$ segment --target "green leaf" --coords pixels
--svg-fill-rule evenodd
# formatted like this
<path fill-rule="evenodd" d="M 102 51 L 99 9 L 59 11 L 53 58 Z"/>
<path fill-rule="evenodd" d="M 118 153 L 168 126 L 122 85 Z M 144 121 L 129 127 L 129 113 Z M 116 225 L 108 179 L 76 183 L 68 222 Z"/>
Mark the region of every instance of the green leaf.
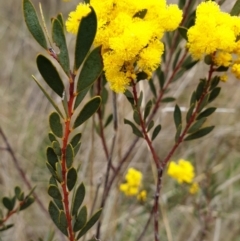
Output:
<path fill-rule="evenodd" d="M 46 165 L 48 169 L 54 178 L 60 182 L 59 177 L 58 179 L 57 175 L 55 171 L 55 166 L 54 168 L 47 162 L 46 161 Z"/>
<path fill-rule="evenodd" d="M 178 5 L 180 9 L 183 9 L 186 3 L 186 0 L 179 0 L 179 1 Z"/>
<path fill-rule="evenodd" d="M 112 122 L 113 118 L 113 114 L 110 114 L 107 119 L 104 125 L 104 129 L 105 128 Z"/>
<path fill-rule="evenodd" d="M 58 158 L 53 148 L 52 147 L 48 147 L 46 151 L 47 160 L 48 162 L 53 168 L 55 171 L 55 165 L 58 161 Z"/>
<path fill-rule="evenodd" d="M 9 224 L 7 225 L 1 226 L 0 231 L 1 232 L 6 230 L 9 229 L 15 225 L 13 224 Z M 0 240 L 1 240 L 1 239 L 0 238 Z"/>
<path fill-rule="evenodd" d="M 140 119 L 139 112 L 135 109 L 133 112 L 133 118 L 136 124 L 139 125 L 141 124 Z"/>
<path fill-rule="evenodd" d="M 211 127 L 207 127 L 203 128 L 196 132 L 187 136 L 184 140 L 185 141 L 193 140 L 199 138 L 200 138 L 210 133 L 214 128 L 214 126 L 209 126 Z"/>
<path fill-rule="evenodd" d="M 66 148 L 66 164 L 68 169 L 72 166 L 74 157 L 74 150 L 71 144 L 68 144 Z"/>
<path fill-rule="evenodd" d="M 182 124 L 179 124 L 179 125 L 176 132 L 175 137 L 175 143 L 177 143 L 181 134 L 182 128 Z"/>
<path fill-rule="evenodd" d="M 29 30 L 35 39 L 43 48 L 47 50 L 48 49 L 47 44 L 47 42 L 43 31 L 38 19 L 35 8 L 34 7 L 30 0 L 23 0 L 23 11 L 26 24 Z"/>
<path fill-rule="evenodd" d="M 6 197 L 3 197 L 2 202 L 5 208 L 9 210 L 7 211 L 12 211 L 14 207 L 15 203 L 16 202 L 13 202 L 10 198 Z"/>
<path fill-rule="evenodd" d="M 158 77 L 160 88 L 163 89 L 165 81 L 165 78 L 164 73 L 161 69 L 161 67 L 158 67 L 156 71 L 156 73 Z"/>
<path fill-rule="evenodd" d="M 51 132 L 48 133 L 48 137 L 50 141 L 50 142 L 57 141 L 56 136 Z"/>
<path fill-rule="evenodd" d="M 68 233 L 67 228 L 63 226 L 60 222 L 60 211 L 57 207 L 53 202 L 54 201 L 50 201 L 48 209 L 49 213 L 51 218 L 55 224 L 63 234 L 65 234 L 68 238 Z"/>
<path fill-rule="evenodd" d="M 53 100 L 48 94 L 42 86 L 33 75 L 32 77 L 45 96 L 49 101 L 55 109 L 60 115 L 64 120 L 64 117 L 62 113 L 56 104 Z"/>
<path fill-rule="evenodd" d="M 147 128 L 147 132 L 149 132 L 152 128 L 154 126 L 154 122 L 155 121 L 151 120 Z"/>
<path fill-rule="evenodd" d="M 198 113 L 201 112 L 204 107 L 205 109 L 205 107 L 209 102 L 209 94 L 206 94 L 202 100 L 197 110 Z"/>
<path fill-rule="evenodd" d="M 220 66 L 214 71 L 219 72 L 224 72 L 228 71 L 229 67 L 221 66 Z"/>
<path fill-rule="evenodd" d="M 75 168 L 73 167 L 69 169 L 67 173 L 67 185 L 69 192 L 73 189 L 76 183 L 77 179 L 77 172 Z"/>
<path fill-rule="evenodd" d="M 153 131 L 151 140 L 153 141 L 157 136 L 161 130 L 161 125 L 160 124 L 156 126 Z"/>
<path fill-rule="evenodd" d="M 30 192 L 27 194 L 25 199 L 28 199 L 33 193 L 36 188 L 36 186 L 34 186 L 31 190 L 30 188 Z"/>
<path fill-rule="evenodd" d="M 75 100 L 74 106 L 74 110 L 77 108 L 84 98 L 90 89 L 90 88 L 91 87 L 87 88 L 78 93 Z"/>
<path fill-rule="evenodd" d="M 182 68 L 185 68 L 183 69 L 188 70 L 195 66 L 199 61 L 200 60 L 194 60 L 196 61 L 192 61 L 188 63 L 184 64 L 183 64 Z"/>
<path fill-rule="evenodd" d="M 210 65 L 214 64 L 213 61 L 212 56 L 210 55 L 205 55 L 204 60 L 205 64 Z"/>
<path fill-rule="evenodd" d="M 77 215 L 78 210 L 80 207 L 84 199 L 85 195 L 85 187 L 83 183 L 81 183 L 78 187 L 75 193 L 73 200 L 72 210 L 71 212 L 73 216 Z"/>
<path fill-rule="evenodd" d="M 129 104 L 134 105 L 134 98 L 132 93 L 127 89 L 126 89 L 124 93 L 124 94 L 127 98 L 127 100 L 131 103 Z"/>
<path fill-rule="evenodd" d="M 85 122 L 88 119 L 97 111 L 100 106 L 101 102 L 101 97 L 99 96 L 94 96 L 90 101 L 85 104 L 78 116 L 77 116 L 73 126 L 73 128 L 75 128 L 79 126 Z"/>
<path fill-rule="evenodd" d="M 180 56 L 182 50 L 181 46 L 180 48 L 178 48 L 177 52 L 176 52 L 174 60 L 172 65 L 172 69 L 175 69 L 176 66 Z"/>
<path fill-rule="evenodd" d="M 216 99 L 219 94 L 220 94 L 221 88 L 222 87 L 217 87 L 213 89 L 210 93 L 209 100 L 208 98 L 208 103 L 209 103 Z"/>
<path fill-rule="evenodd" d="M 107 102 L 108 98 L 108 90 L 104 87 L 102 87 L 101 92 L 102 103 L 104 106 Z"/>
<path fill-rule="evenodd" d="M 199 130 L 205 122 L 207 119 L 208 118 L 202 118 L 198 120 L 189 128 L 189 129 L 187 133 L 193 133 Z"/>
<path fill-rule="evenodd" d="M 198 61 L 199 60 L 194 61 L 191 55 L 189 55 L 182 64 L 182 66 L 181 67 L 185 69 L 186 70 L 187 70 L 193 67 Z"/>
<path fill-rule="evenodd" d="M 144 80 L 148 78 L 148 74 L 142 71 L 142 72 L 137 73 L 137 77 L 136 78 L 137 82 L 142 81 L 140 80 Z"/>
<path fill-rule="evenodd" d="M 172 102 L 176 100 L 174 97 L 166 97 L 162 99 L 161 102 L 168 103 L 168 102 Z"/>
<path fill-rule="evenodd" d="M 86 223 L 87 219 L 87 210 L 86 206 L 83 206 L 80 210 L 76 219 L 76 222 L 74 223 L 73 230 L 74 232 L 78 232 L 79 230 L 83 228 Z"/>
<path fill-rule="evenodd" d="M 210 107 L 208 108 L 199 114 L 196 119 L 199 120 L 205 117 L 206 117 L 210 116 L 213 112 L 214 113 L 217 108 L 215 107 Z"/>
<path fill-rule="evenodd" d="M 174 111 L 174 120 L 176 128 L 177 130 L 178 128 L 181 123 L 182 125 L 182 116 L 181 111 L 178 105 L 176 103 Z"/>
<path fill-rule="evenodd" d="M 219 76 L 215 76 L 211 81 L 210 91 L 211 90 L 212 90 L 216 87 L 217 87 L 220 81 L 220 77 Z"/>
<path fill-rule="evenodd" d="M 68 117 L 66 119 L 70 118 L 69 117 L 68 106 L 68 99 L 66 94 L 65 93 L 64 91 L 63 97 L 61 99 L 62 105 L 64 109 L 66 117 Z"/>
<path fill-rule="evenodd" d="M 143 97 L 143 92 L 141 91 L 137 101 L 137 106 L 140 107 L 142 103 Z"/>
<path fill-rule="evenodd" d="M 191 14 L 189 14 L 187 19 L 186 20 L 185 26 L 189 29 L 191 27 L 195 24 L 196 16 L 196 10 L 191 13 L 190 12 L 191 10 L 191 8 L 195 7 L 195 4 L 196 0 L 192 0 L 190 3 L 189 1 L 190 5 L 188 8 L 188 13 L 189 13 Z"/>
<path fill-rule="evenodd" d="M 57 184 L 56 180 L 52 175 L 49 180 L 49 185 L 53 185 L 57 186 Z"/>
<path fill-rule="evenodd" d="M 48 190 L 49 197 L 50 195 L 52 198 L 62 200 L 62 196 L 57 186 L 55 185 L 49 185 Z"/>
<path fill-rule="evenodd" d="M 179 80 L 183 75 L 186 71 L 185 69 L 182 69 L 178 71 L 175 75 L 172 80 L 172 82 Z"/>
<path fill-rule="evenodd" d="M 63 204 L 62 200 L 57 199 L 53 199 L 54 203 L 57 207 L 59 210 L 64 210 Z"/>
<path fill-rule="evenodd" d="M 199 98 L 200 100 L 202 94 L 203 94 L 205 87 L 205 81 L 200 80 L 200 81 L 197 87 L 196 92 L 196 100 L 199 101 Z"/>
<path fill-rule="evenodd" d="M 147 120 L 145 119 L 149 116 L 152 106 L 152 100 L 149 100 L 146 105 L 145 107 L 144 114 L 144 120 Z"/>
<path fill-rule="evenodd" d="M 61 183 L 63 180 L 62 172 L 62 168 L 60 162 L 58 162 L 55 164 L 56 174 L 58 178 L 58 181 L 59 179 Z"/>
<path fill-rule="evenodd" d="M 59 219 L 59 223 L 60 225 L 63 230 L 67 229 L 68 226 L 67 221 L 66 215 L 64 211 L 62 210 L 60 210 Z"/>
<path fill-rule="evenodd" d="M 29 197 L 23 201 L 23 203 L 20 208 L 19 210 L 21 211 L 27 208 L 32 204 L 33 204 L 35 200 L 33 196 L 31 196 Z"/>
<path fill-rule="evenodd" d="M 190 103 L 190 105 L 194 104 L 195 106 L 196 100 L 196 92 L 194 91 L 191 96 Z"/>
<path fill-rule="evenodd" d="M 86 59 L 81 70 L 78 80 L 77 85 L 77 91 L 78 93 L 85 89 L 90 87 L 100 75 L 102 71 L 103 67 L 103 63 L 101 55 L 101 46 L 94 48 L 90 53 Z"/>
<path fill-rule="evenodd" d="M 132 128 L 133 133 L 137 136 L 139 137 L 143 137 L 143 135 L 141 131 L 135 126 L 135 124 L 130 121 L 126 119 L 124 119 L 124 124 L 127 124 L 131 126 Z"/>
<path fill-rule="evenodd" d="M 46 83 L 47 83 L 52 90 L 62 98 L 64 90 L 64 85 L 55 67 L 49 59 L 44 56 L 40 54 L 40 55 L 37 56 L 37 63 L 38 69 Z"/>
<path fill-rule="evenodd" d="M 57 15 L 57 19 L 60 23 L 63 28 L 64 26 L 64 22 L 62 13 L 60 13 Z"/>
<path fill-rule="evenodd" d="M 79 151 L 79 150 L 81 146 L 81 142 L 79 142 L 74 148 L 74 156 L 76 156 L 78 151 Z"/>
<path fill-rule="evenodd" d="M 77 239 L 81 238 L 84 234 L 86 234 L 89 229 L 97 222 L 100 217 L 102 211 L 101 209 L 95 213 L 90 219 L 79 233 L 77 237 Z"/>
<path fill-rule="evenodd" d="M 61 53 L 57 54 L 58 60 L 65 73 L 69 76 L 70 76 L 70 68 L 68 51 L 66 41 L 63 27 L 61 23 L 58 19 L 54 19 L 52 23 L 52 36 L 53 40 L 58 48 L 59 48 L 60 52 Z"/>
<path fill-rule="evenodd" d="M 60 155 L 62 154 L 61 147 L 58 141 L 54 141 L 53 143 L 52 141 L 52 145 L 53 149 L 57 156 L 62 156 Z"/>
<path fill-rule="evenodd" d="M 240 13 L 240 0 L 237 0 L 234 5 L 231 11 L 230 10 L 230 15 L 233 16 L 238 16 Z"/>
<path fill-rule="evenodd" d="M 188 29 L 184 27 L 180 26 L 179 28 L 178 26 L 178 30 L 181 36 L 187 41 L 188 40 L 187 33 Z"/>
<path fill-rule="evenodd" d="M 80 142 L 82 135 L 83 134 L 79 133 L 77 134 L 71 139 L 70 144 L 71 144 L 73 148 Z"/>
<path fill-rule="evenodd" d="M 64 137 L 63 136 L 63 130 L 61 120 L 59 114 L 56 112 L 52 112 L 49 117 L 49 123 L 51 130 L 55 136 L 59 137 L 60 138 Z"/>
<path fill-rule="evenodd" d="M 20 201 L 23 201 L 24 199 L 24 194 L 20 187 L 18 186 L 16 186 L 14 190 L 16 198 Z"/>
<path fill-rule="evenodd" d="M 75 54 L 75 61 L 74 68 L 76 72 L 80 66 L 83 62 L 93 43 L 96 34 L 97 28 L 97 17 L 95 12 L 93 8 L 91 6 L 91 13 L 87 16 L 82 18 L 82 19 L 79 25 L 76 41 Z"/>
<path fill-rule="evenodd" d="M 153 82 L 153 79 L 150 79 L 148 82 L 150 89 L 156 99 L 157 95 L 156 88 Z"/>
<path fill-rule="evenodd" d="M 195 106 L 195 104 L 191 104 L 191 105 L 186 115 L 186 121 L 187 123 L 191 120 L 190 119 L 192 116 Z"/>

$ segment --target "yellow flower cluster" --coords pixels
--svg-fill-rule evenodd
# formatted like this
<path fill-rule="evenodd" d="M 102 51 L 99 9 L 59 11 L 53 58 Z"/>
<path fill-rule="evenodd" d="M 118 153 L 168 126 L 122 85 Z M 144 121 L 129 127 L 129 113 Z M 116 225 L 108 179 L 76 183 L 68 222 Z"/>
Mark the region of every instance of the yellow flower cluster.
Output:
<path fill-rule="evenodd" d="M 201 59 L 205 55 L 212 55 L 213 60 L 215 65 L 218 66 L 232 67 L 232 72 L 237 76 L 235 77 L 240 78 L 240 41 L 238 37 L 240 34 L 240 18 L 221 11 L 221 10 L 218 4 L 212 1 L 206 1 L 208 2 L 203 2 L 197 7 L 196 14 L 196 18 L 195 25 L 190 28 L 187 33 L 188 39 L 187 47 L 195 59 Z M 222 80 L 226 80 L 225 75 Z"/>
<path fill-rule="evenodd" d="M 184 183 L 191 184 L 189 191 L 192 194 L 194 194 L 198 192 L 199 188 L 198 184 L 195 182 L 193 182 L 193 180 L 195 176 L 194 168 L 192 164 L 188 161 L 183 159 L 181 159 L 177 162 L 179 163 L 176 163 L 172 161 L 169 163 L 168 172 L 167 170 L 168 175 L 177 180 L 180 184 Z"/>
<path fill-rule="evenodd" d="M 160 41 L 165 31 L 172 31 L 176 29 L 181 21 L 182 17 L 182 11 L 175 5 L 167 5 L 165 0 L 133 0 L 129 1 L 125 0 L 120 1 L 114 0 L 91 0 L 91 5 L 97 13 L 98 21 L 98 28 L 95 45 L 102 45 L 102 52 L 106 77 L 110 84 L 110 88 L 116 92 L 124 92 L 126 88 L 132 81 L 136 79 L 137 74 L 144 71 L 150 78 L 154 70 L 159 66 L 164 49 L 163 43 Z M 79 21 L 83 15 L 84 10 L 88 5 L 79 3 L 75 12 L 70 13 L 69 18 L 66 23 L 67 31 L 75 33 L 79 24 Z M 79 18 L 74 16 L 79 14 Z"/>
<path fill-rule="evenodd" d="M 140 191 L 142 183 L 142 173 L 139 171 L 133 168 L 129 168 L 127 173 L 125 177 L 126 182 L 121 184 L 119 188 L 126 196 L 137 196 L 137 199 L 141 201 L 145 201 L 146 199 L 147 194 L 145 190 Z"/>
<path fill-rule="evenodd" d="M 82 18 L 86 16 L 90 13 L 91 9 L 90 10 L 89 5 L 83 3 L 79 3 L 75 11 L 70 12 L 68 18 L 68 20 L 66 22 L 66 27 L 67 31 L 71 33 L 76 34 L 78 30 L 79 24 Z"/>

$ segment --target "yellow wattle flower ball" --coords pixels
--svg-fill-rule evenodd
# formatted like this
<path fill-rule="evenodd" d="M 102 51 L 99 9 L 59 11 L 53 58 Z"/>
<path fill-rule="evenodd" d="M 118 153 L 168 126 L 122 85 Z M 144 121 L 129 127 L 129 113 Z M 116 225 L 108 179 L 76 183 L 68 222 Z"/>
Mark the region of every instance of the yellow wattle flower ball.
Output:
<path fill-rule="evenodd" d="M 133 168 L 129 168 L 127 173 L 125 176 L 125 183 L 120 184 L 119 189 L 121 191 L 127 196 L 134 196 L 144 199 L 146 199 L 146 190 L 144 193 L 143 191 L 139 192 L 140 189 L 142 184 L 142 173 L 139 171 Z"/>
<path fill-rule="evenodd" d="M 179 159 L 178 163 L 171 161 L 169 164 L 168 170 L 167 171 L 168 175 L 177 180 L 179 184 L 184 182 L 187 183 L 192 183 L 193 180 L 195 176 L 194 168 L 192 164 L 188 161 L 183 159 Z"/>
<path fill-rule="evenodd" d="M 112 90 L 118 93 L 124 92 L 129 84 L 136 79 L 138 73 L 145 72 L 150 79 L 152 74 L 160 64 L 164 48 L 161 39 L 165 31 L 172 31 L 176 29 L 182 20 L 182 11 L 175 5 L 167 5 L 165 0 L 137 0 L 127 1 L 105 0 L 91 0 L 91 5 L 96 12 L 98 21 L 97 34 L 94 42 L 95 46 L 102 45 L 102 51 L 105 74 Z M 71 12 L 66 23 L 67 31 L 76 34 L 81 18 L 88 13 L 88 5 L 80 3 L 77 7 L 76 11 Z"/>
<path fill-rule="evenodd" d="M 200 3 L 198 6 L 196 12 L 196 20 L 195 25 L 190 28 L 187 33 L 188 39 L 187 47 L 195 59 L 199 59 L 203 57 L 203 55 L 212 54 L 218 50 L 226 52 L 232 52 L 236 45 L 236 37 L 238 36 L 240 27 L 239 24 L 240 21 L 239 18 L 234 17 L 227 13 L 222 12 L 219 6 L 216 2 L 210 1 Z"/>
<path fill-rule="evenodd" d="M 77 34 L 78 29 L 79 25 L 80 22 L 82 18 L 88 15 L 91 11 L 90 7 L 89 9 L 89 4 L 81 3 L 79 3 L 75 11 L 70 12 L 68 18 L 68 20 L 66 22 L 66 28 L 68 32 L 75 34 Z"/>

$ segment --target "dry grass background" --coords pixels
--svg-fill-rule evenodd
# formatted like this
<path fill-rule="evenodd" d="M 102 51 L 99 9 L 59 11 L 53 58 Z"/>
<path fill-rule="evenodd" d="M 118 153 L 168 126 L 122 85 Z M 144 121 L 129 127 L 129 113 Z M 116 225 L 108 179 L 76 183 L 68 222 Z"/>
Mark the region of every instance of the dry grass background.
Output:
<path fill-rule="evenodd" d="M 220 97 L 214 104 L 220 108 L 234 109 L 234 112 L 216 112 L 208 122 L 217 126 L 212 134 L 202 139 L 191 142 L 184 143 L 176 152 L 173 159 L 185 158 L 192 161 L 196 168 L 197 177 L 205 191 L 215 184 L 220 194 L 208 200 L 208 207 L 212 212 L 214 217 L 211 221 L 205 222 L 200 219 L 207 209 L 201 208 L 200 214 L 196 212 L 195 203 L 205 204 L 202 194 L 184 200 L 173 180 L 165 176 L 161 202 L 161 212 L 162 218 L 160 222 L 162 241 L 192 241 L 199 240 L 199 232 L 204 229 L 204 222 L 208 225 L 208 236 L 201 240 L 215 241 L 240 241 L 240 126 L 239 122 L 240 112 L 240 82 L 232 77 L 227 83 L 222 83 L 222 91 Z M 0 97 L 1 101 L 0 124 L 8 138 L 20 163 L 32 185 L 37 185 L 36 193 L 47 208 L 49 198 L 46 193 L 49 174 L 45 166 L 45 148 L 49 144 L 47 139 L 48 121 L 47 117 L 52 108 L 31 78 L 32 73 L 40 80 L 35 61 L 36 54 L 42 50 L 35 42 L 28 32 L 22 17 L 21 0 L 0 1 Z M 125 199 L 116 188 L 112 191 L 105 210 L 102 241 L 131 241 L 136 239 L 148 217 L 148 205 L 142 206 Z M 79 174 L 86 184 L 88 190 L 85 203 L 91 208 L 97 184 L 104 178 L 106 162 L 99 137 L 92 130 L 91 120 L 82 130 L 84 140 L 76 162 L 82 162 L 82 167 Z M 49 220 L 36 203 L 26 211 L 12 217 L 15 227 L 6 232 L 0 234 L 0 240 L 7 241 L 17 240 L 22 241 L 35 240 L 39 237 L 44 237 L 49 230 L 55 230 L 54 224 Z M 13 192 L 14 186 L 19 185 L 27 192 L 26 187 L 15 167 L 8 152 L 0 150 L 0 198 Z M 154 191 L 154 179 L 151 167 L 151 161 L 145 142 L 139 142 L 128 160 L 128 165 L 136 167 L 144 173 L 144 184 L 149 193 L 148 200 L 150 204 Z M 124 126 L 122 117 L 131 118 L 131 111 L 123 96 L 119 95 L 118 100 L 119 122 L 118 139 L 115 151 L 114 163 L 117 163 L 134 138 L 128 126 Z M 190 94 L 197 84 L 198 77 L 202 77 L 206 70 L 205 66 L 198 65 L 172 86 L 171 94 L 177 99 L 181 106 L 186 106 Z M 173 103 L 164 106 L 155 119 L 162 123 L 163 129 L 154 145 L 159 149 L 159 153 L 164 157 L 173 144 L 174 128 L 172 121 L 172 112 L 164 112 L 164 107 L 172 107 Z M 47 19 L 61 11 L 67 16 L 67 12 L 74 7 L 74 3 L 64 3 L 59 0 L 42 0 L 42 5 Z M 111 126 L 106 131 L 108 147 L 112 140 Z M 144 240 L 149 241 L 154 239 L 150 228 Z M 225 7 L 230 8 L 234 1 L 226 0 Z M 64 240 L 60 234 L 56 231 L 56 240 Z M 73 37 L 68 37 L 69 46 L 73 46 Z M 39 0 L 33 0 L 34 4 L 38 5 Z M 0 147 L 5 145 L 0 138 Z M 110 103 L 108 113 L 112 112 Z M 146 99 L 150 93 L 146 90 Z M 121 176 L 118 181 L 123 181 Z M 141 87 L 147 89 L 147 85 Z"/>

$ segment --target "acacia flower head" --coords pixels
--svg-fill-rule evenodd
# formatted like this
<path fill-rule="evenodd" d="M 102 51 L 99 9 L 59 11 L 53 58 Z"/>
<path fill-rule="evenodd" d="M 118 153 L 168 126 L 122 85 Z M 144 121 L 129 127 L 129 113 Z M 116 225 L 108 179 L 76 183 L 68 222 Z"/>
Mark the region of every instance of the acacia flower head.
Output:
<path fill-rule="evenodd" d="M 238 67 L 239 66 L 235 65 L 239 58 L 240 54 L 240 42 L 238 38 L 240 34 L 240 18 L 236 16 L 232 16 L 228 13 L 221 11 L 220 6 L 215 2 L 210 0 L 202 3 L 198 5 L 196 12 L 196 18 L 195 25 L 190 28 L 187 33 L 188 40 L 187 47 L 189 51 L 195 59 L 201 59 L 204 55 L 208 55 L 212 56 L 213 63 L 218 67 L 219 66 L 230 67 L 234 75 L 238 78 L 240 78 Z M 226 81 L 226 77 L 222 77 L 221 80 Z"/>
<path fill-rule="evenodd" d="M 193 179 L 195 175 L 194 168 L 192 164 L 190 162 L 183 159 L 179 159 L 178 163 L 171 161 L 169 164 L 168 171 L 168 175 L 175 179 L 180 183 L 186 182 L 187 183 L 192 183 Z"/>
<path fill-rule="evenodd" d="M 146 196 L 147 194 L 145 190 L 141 190 L 142 182 L 142 173 L 139 171 L 133 168 L 129 168 L 127 173 L 125 176 L 125 182 L 120 185 L 119 189 L 127 196 L 136 196 L 138 200 L 143 201 L 147 200 L 146 199 Z"/>
<path fill-rule="evenodd" d="M 189 192 L 192 194 L 198 193 L 199 187 L 198 183 L 194 182 L 193 183 L 194 176 L 195 178 L 195 173 L 193 165 L 189 161 L 182 159 L 180 159 L 177 163 L 173 161 L 170 162 L 168 167 L 167 174 L 173 178 L 178 181 L 179 184 L 185 183 L 191 185 L 189 189 Z"/>
<path fill-rule="evenodd" d="M 112 90 L 116 92 L 124 92 L 126 88 L 131 82 L 136 80 L 138 74 L 143 72 L 150 78 L 154 70 L 159 66 L 164 49 L 161 39 L 165 31 L 172 31 L 176 29 L 181 21 L 182 17 L 182 11 L 175 5 L 167 5 L 165 0 L 134 0 L 130 1 L 104 0 L 100 1 L 96 0 L 91 0 L 91 5 L 96 12 L 98 21 L 97 33 L 95 41 L 95 46 L 102 45 L 102 51 L 105 74 Z M 78 29 L 79 21 L 82 16 L 81 8 L 86 8 L 87 4 L 79 4 L 75 12 L 69 14 L 69 18 L 66 23 L 67 31 L 74 33 Z M 80 17 L 77 17 L 78 13 Z"/>

